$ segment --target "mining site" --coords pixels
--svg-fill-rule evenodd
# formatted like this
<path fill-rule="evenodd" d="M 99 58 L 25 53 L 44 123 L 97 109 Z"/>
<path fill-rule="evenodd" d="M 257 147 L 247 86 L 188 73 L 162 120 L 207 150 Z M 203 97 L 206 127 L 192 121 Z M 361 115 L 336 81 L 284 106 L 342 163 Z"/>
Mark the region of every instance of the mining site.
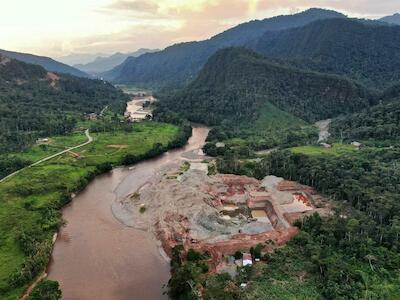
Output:
<path fill-rule="evenodd" d="M 237 251 L 246 251 L 260 243 L 265 244 L 264 251 L 272 251 L 277 247 L 281 246 L 297 234 L 298 229 L 292 225 L 295 220 L 317 212 L 322 215 L 330 214 L 331 208 L 328 201 L 309 187 L 273 176 L 268 176 L 261 180 L 243 176 L 223 174 L 210 175 L 208 170 L 213 161 L 195 153 L 186 153 L 180 159 L 161 168 L 153 178 L 140 187 L 137 191 L 114 203 L 112 209 L 115 217 L 125 225 L 153 233 L 168 256 L 176 245 L 183 245 L 185 250 L 192 249 L 203 252 L 207 251 L 211 255 L 210 264 L 211 270 L 216 271 L 226 268 L 226 257 Z"/>

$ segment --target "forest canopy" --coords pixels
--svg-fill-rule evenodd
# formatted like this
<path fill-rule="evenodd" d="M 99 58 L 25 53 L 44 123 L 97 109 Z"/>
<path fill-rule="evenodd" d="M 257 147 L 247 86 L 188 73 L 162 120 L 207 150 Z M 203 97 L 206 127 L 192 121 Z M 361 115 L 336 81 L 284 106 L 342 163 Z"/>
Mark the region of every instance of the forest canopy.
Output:
<path fill-rule="evenodd" d="M 128 97 L 108 83 L 98 80 L 93 80 L 66 75 L 61 75 L 49 73 L 39 66 L 25 63 L 0 56 L 1 63 L 0 68 L 0 153 L 22 150 L 34 141 L 37 137 L 42 136 L 64 134 L 71 131 L 76 126 L 76 121 L 86 113 L 98 113 L 107 106 L 116 111 L 123 112 Z"/>

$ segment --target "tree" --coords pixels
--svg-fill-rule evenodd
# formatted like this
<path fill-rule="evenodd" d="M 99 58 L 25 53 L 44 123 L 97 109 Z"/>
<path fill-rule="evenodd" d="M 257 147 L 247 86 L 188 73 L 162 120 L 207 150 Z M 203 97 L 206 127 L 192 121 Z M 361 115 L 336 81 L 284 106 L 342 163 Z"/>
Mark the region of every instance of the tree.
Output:
<path fill-rule="evenodd" d="M 62 293 L 59 287 L 59 286 L 58 282 L 54 281 L 47 280 L 43 280 L 36 286 L 30 295 L 27 299 L 28 300 L 57 300 L 61 299 Z"/>

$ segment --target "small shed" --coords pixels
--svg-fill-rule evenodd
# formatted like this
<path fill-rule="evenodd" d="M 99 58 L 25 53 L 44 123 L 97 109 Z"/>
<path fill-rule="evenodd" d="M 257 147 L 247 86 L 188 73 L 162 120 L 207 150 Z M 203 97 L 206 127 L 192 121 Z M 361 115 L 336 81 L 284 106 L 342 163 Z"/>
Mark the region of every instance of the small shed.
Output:
<path fill-rule="evenodd" d="M 350 144 L 352 145 L 356 147 L 356 148 L 360 148 L 362 145 L 360 142 L 354 141 Z"/>
<path fill-rule="evenodd" d="M 242 262 L 243 267 L 247 266 L 249 265 L 250 267 L 253 263 L 251 254 L 247 253 L 243 253 L 243 259 L 242 257 L 243 264 Z"/>

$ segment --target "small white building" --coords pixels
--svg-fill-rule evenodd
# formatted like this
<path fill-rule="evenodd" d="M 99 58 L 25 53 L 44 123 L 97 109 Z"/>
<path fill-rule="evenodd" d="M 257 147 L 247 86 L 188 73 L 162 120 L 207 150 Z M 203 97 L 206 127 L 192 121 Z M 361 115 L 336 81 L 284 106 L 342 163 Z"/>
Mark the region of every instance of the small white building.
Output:
<path fill-rule="evenodd" d="M 38 144 L 44 144 L 49 142 L 49 138 L 40 138 L 35 142 Z"/>
<path fill-rule="evenodd" d="M 243 255 L 242 262 L 243 260 L 242 266 L 244 267 L 249 265 L 250 267 L 253 263 L 251 254 L 247 253 L 243 253 Z"/>

